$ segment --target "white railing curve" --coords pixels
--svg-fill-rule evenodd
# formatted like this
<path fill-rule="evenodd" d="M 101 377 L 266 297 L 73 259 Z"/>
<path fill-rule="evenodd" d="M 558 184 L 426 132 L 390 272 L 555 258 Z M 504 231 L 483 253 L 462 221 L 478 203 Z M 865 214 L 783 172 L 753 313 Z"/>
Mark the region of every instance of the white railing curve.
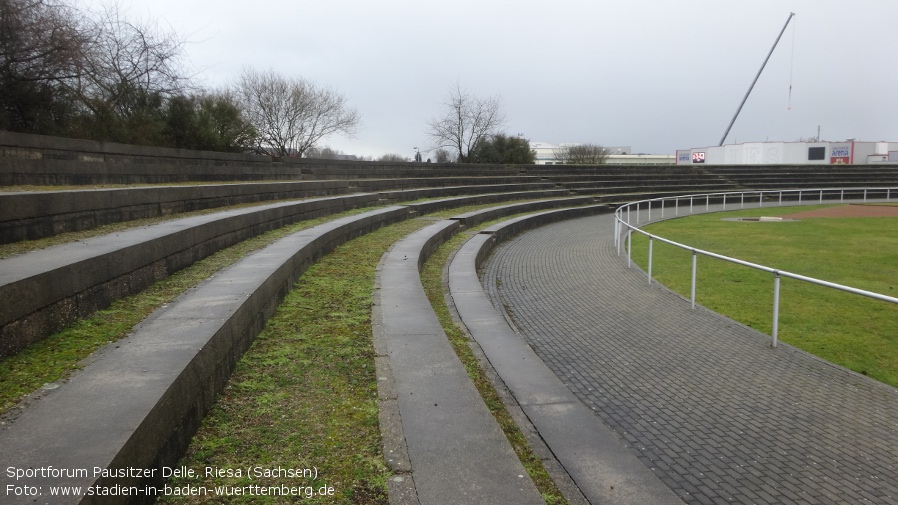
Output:
<path fill-rule="evenodd" d="M 655 198 L 631 202 L 620 206 L 615 210 L 614 229 L 614 243 L 618 256 L 622 255 L 623 237 L 626 236 L 627 268 L 632 266 L 631 252 L 632 234 L 636 232 L 649 238 L 647 273 L 648 283 L 652 283 L 653 244 L 655 240 L 692 252 L 692 276 L 690 290 L 691 307 L 696 307 L 696 286 L 697 256 L 702 255 L 770 273 L 774 275 L 774 290 L 772 336 L 772 347 L 776 347 L 778 342 L 778 332 L 781 276 L 897 304 L 898 298 L 788 272 L 699 249 L 642 231 L 639 226 L 658 220 L 701 213 L 743 209 L 748 205 L 756 204 L 756 208 L 763 207 L 766 202 L 770 206 L 794 205 L 809 205 L 827 202 L 873 202 L 890 201 L 894 197 L 898 198 L 898 187 L 848 187 L 836 188 L 761 190 L 694 194 Z M 685 207 L 688 200 L 688 212 L 681 212 L 680 206 Z M 665 217 L 665 209 L 669 214 L 672 205 L 674 214 Z M 652 219 L 653 205 L 657 219 Z M 695 209 L 704 206 L 704 211 Z"/>

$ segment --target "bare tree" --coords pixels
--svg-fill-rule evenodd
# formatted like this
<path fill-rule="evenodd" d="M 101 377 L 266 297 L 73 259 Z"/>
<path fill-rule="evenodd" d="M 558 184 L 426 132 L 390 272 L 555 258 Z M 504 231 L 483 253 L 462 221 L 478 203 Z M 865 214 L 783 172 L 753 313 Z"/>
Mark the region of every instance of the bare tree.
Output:
<path fill-rule="evenodd" d="M 594 144 L 578 144 L 563 146 L 554 151 L 554 155 L 559 163 L 570 164 L 584 164 L 593 165 L 604 164 L 607 160 L 609 154 L 607 149 L 602 146 Z"/>
<path fill-rule="evenodd" d="M 260 73 L 250 69 L 245 69 L 237 86 L 243 109 L 249 121 L 259 132 L 259 151 L 271 153 L 280 156 L 301 156 L 323 138 L 336 133 L 340 133 L 351 136 L 360 122 L 360 117 L 356 109 L 348 108 L 344 96 L 330 89 L 320 88 L 302 78 L 286 78 L 271 71 Z"/>
<path fill-rule="evenodd" d="M 152 23 L 138 23 L 127 20 L 118 4 L 113 3 L 104 7 L 95 16 L 92 28 L 90 53 L 86 61 L 85 79 L 81 82 L 80 90 L 88 105 L 95 109 L 101 104 L 110 108 L 121 117 L 130 117 L 141 107 L 141 102 L 150 97 L 164 99 L 185 91 L 188 86 L 188 80 L 182 63 L 185 43 L 174 31 L 167 31 Z"/>
<path fill-rule="evenodd" d="M 504 124 L 505 120 L 500 97 L 481 98 L 473 95 L 456 82 L 451 89 L 445 105 L 447 113 L 441 118 L 432 118 L 428 125 L 429 129 L 427 133 L 434 143 L 434 148 L 447 148 L 456 152 L 458 161 L 465 161 L 473 146 L 482 139 L 495 132 Z"/>
<path fill-rule="evenodd" d="M 72 97 L 67 92 L 82 73 L 82 64 L 89 38 L 85 30 L 83 17 L 74 9 L 60 0 L 0 0 L 0 128 L 45 133 L 46 125 L 58 122 L 63 109 L 73 110 Z"/>

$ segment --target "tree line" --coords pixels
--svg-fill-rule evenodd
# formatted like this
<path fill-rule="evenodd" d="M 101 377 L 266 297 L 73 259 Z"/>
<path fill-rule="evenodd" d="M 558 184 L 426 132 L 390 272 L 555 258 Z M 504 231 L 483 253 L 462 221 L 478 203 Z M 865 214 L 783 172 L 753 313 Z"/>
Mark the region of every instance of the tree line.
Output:
<path fill-rule="evenodd" d="M 185 40 L 154 23 L 129 20 L 118 4 L 109 4 L 95 12 L 80 11 L 64 0 L 0 0 L 0 130 L 134 144 L 230 152 L 255 152 L 280 156 L 301 156 L 322 138 L 337 132 L 352 134 L 360 119 L 341 94 L 305 80 L 247 68 L 236 82 L 222 89 L 208 90 L 195 84 L 185 65 Z"/>
<path fill-rule="evenodd" d="M 284 157 L 319 157 L 363 159 L 320 147 L 321 140 L 333 134 L 354 135 L 361 117 L 341 93 L 298 77 L 287 77 L 272 71 L 260 71 L 247 67 L 234 82 L 220 89 L 206 89 L 196 84 L 185 63 L 185 40 L 155 23 L 129 20 L 118 4 L 108 4 L 94 12 L 80 11 L 66 0 L 0 0 L 0 130 L 132 144 L 228 152 L 249 152 Z M 530 164 L 536 160 L 526 138 L 501 132 L 506 120 L 500 97 L 478 97 L 456 83 L 444 103 L 445 116 L 430 120 L 427 133 L 436 162 Z M 412 161 L 398 154 L 385 154 L 380 161 Z M 564 156 L 568 163 L 584 163 L 585 156 Z M 602 158 L 587 158 L 593 163 Z"/>

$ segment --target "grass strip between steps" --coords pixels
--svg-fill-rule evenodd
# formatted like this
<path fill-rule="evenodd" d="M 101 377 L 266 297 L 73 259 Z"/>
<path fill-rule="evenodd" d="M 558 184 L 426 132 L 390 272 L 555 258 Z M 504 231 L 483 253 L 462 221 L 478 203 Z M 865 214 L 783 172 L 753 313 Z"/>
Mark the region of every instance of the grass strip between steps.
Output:
<path fill-rule="evenodd" d="M 389 475 L 381 450 L 373 343 L 371 335 L 371 305 L 376 266 L 385 251 L 404 236 L 430 223 L 426 220 L 414 219 L 387 226 L 343 244 L 314 264 L 302 276 L 237 365 L 227 386 L 205 419 L 179 465 L 204 473 L 195 479 L 174 479 L 169 486 L 186 489 L 258 486 L 269 487 L 285 486 L 301 490 L 303 503 L 387 504 L 386 481 Z M 205 496 L 166 497 L 161 503 L 293 503 L 295 496 Z M 301 469 L 301 477 L 237 475 L 236 471 L 253 467 Z M 206 467 L 225 469 L 225 474 L 206 476 Z M 310 468 L 317 478 L 308 478 L 306 470 Z"/>
<path fill-rule="evenodd" d="M 116 341 L 126 336 L 134 326 L 158 308 L 172 301 L 188 289 L 252 252 L 262 248 L 287 235 L 342 217 L 358 214 L 373 208 L 363 208 L 303 221 L 267 232 L 215 253 L 155 283 L 143 291 L 116 301 L 107 308 L 77 321 L 68 327 L 32 345 L 15 355 L 0 358 L 0 416 L 6 414 L 24 399 L 46 384 L 60 380 L 81 367 L 80 361 L 102 346 Z M 172 217 L 158 217 L 151 219 L 112 224 L 86 231 L 66 234 L 39 240 L 0 245 L 0 258 L 9 255 L 123 230 L 133 227 L 154 224 Z M 443 211 L 433 216 L 444 217 L 494 206 L 496 204 L 481 204 Z M 223 209 L 212 209 L 178 216 L 212 213 Z M 251 205 L 245 204 L 226 208 L 231 209 Z"/>
<path fill-rule="evenodd" d="M 215 253 L 155 283 L 143 291 L 116 301 L 109 307 L 74 323 L 65 329 L 34 344 L 15 355 L 0 358 L 0 415 L 8 412 L 21 400 L 45 384 L 57 381 L 81 367 L 80 361 L 102 346 L 116 341 L 126 336 L 134 326 L 158 308 L 172 301 L 188 289 L 252 252 L 262 248 L 282 237 L 341 217 L 366 212 L 371 208 L 352 210 L 338 214 L 304 221 L 262 234 Z"/>
<path fill-rule="evenodd" d="M 175 479 L 168 484 L 172 490 L 206 490 L 206 495 L 160 498 L 160 503 L 292 503 L 297 498 L 310 503 L 385 504 L 387 471 L 381 451 L 371 335 L 370 309 L 375 267 L 387 248 L 407 234 L 429 223 L 432 219 L 416 219 L 390 226 L 346 243 L 308 269 L 241 361 L 180 464 L 193 469 L 201 477 Z M 62 379 L 80 366 L 78 362 L 97 348 L 126 336 L 134 325 L 155 310 L 228 265 L 286 235 L 346 215 L 360 213 L 371 209 L 361 209 L 283 227 L 227 248 L 131 296 L 12 357 L 0 361 L 0 406 L 4 412 L 42 384 Z M 466 238 L 461 234 L 440 249 L 428 263 L 437 277 L 427 281 L 435 310 L 467 370 L 548 504 L 566 503 L 510 417 L 467 345 L 467 340 L 451 320 L 441 295 L 440 272 L 448 256 Z M 291 487 L 298 496 L 227 495 L 228 491 L 253 492 L 248 486 L 283 486 Z M 490 203 L 433 213 L 430 218 L 440 218 L 496 205 Z"/>
<path fill-rule="evenodd" d="M 433 221 L 429 219 L 417 219 L 385 227 L 341 245 L 306 271 L 238 365 L 220 398 L 205 419 L 179 465 L 205 473 L 205 468 L 220 469 L 222 474 L 174 479 L 168 484 L 172 489 L 221 489 L 286 486 L 302 493 L 302 501 L 310 503 L 387 504 L 386 481 L 391 474 L 385 465 L 378 423 L 377 392 L 370 316 L 375 272 L 379 260 L 392 244 Z M 466 368 L 548 504 L 566 503 L 538 459 L 532 452 L 477 363 L 461 332 L 450 319 L 441 294 L 432 302 Z M 290 503 L 292 498 L 281 496 L 235 496 L 215 497 L 205 496 L 168 496 L 160 503 Z M 460 236 L 437 253 L 430 262 L 437 278 L 428 282 L 440 293 L 440 271 L 447 257 L 466 237 Z M 298 468 L 295 478 L 271 475 L 251 479 L 246 470 L 237 476 L 236 469 Z M 459 211 L 447 211 L 430 217 L 444 217 Z"/>

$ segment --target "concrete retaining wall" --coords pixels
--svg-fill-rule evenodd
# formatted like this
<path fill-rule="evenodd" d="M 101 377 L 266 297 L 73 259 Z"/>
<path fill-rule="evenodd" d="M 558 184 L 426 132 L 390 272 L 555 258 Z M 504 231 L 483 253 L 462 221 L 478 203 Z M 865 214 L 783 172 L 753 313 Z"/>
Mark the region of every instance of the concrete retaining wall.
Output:
<path fill-rule="evenodd" d="M 0 243 L 38 239 L 67 232 L 84 230 L 107 224 L 239 204 L 361 192 L 390 191 L 381 196 L 393 202 L 408 201 L 428 197 L 544 189 L 554 187 L 551 182 L 541 182 L 540 178 L 510 176 L 512 177 L 387 179 L 301 181 L 209 185 L 173 186 L 55 191 L 0 193 Z"/>
<path fill-rule="evenodd" d="M 457 164 L 453 163 L 369 162 L 305 159 L 279 159 L 265 156 L 197 151 L 98 142 L 0 131 L 0 186 L 29 185 L 138 184 L 198 181 L 237 181 L 323 179 L 377 179 L 427 177 L 478 177 L 526 174 L 530 175 L 643 173 L 689 173 L 698 170 L 692 167 L 666 167 L 574 166 Z"/>
<path fill-rule="evenodd" d="M 247 203 L 304 198 L 348 193 L 349 189 L 344 181 L 304 181 L 296 182 L 187 186 L 173 186 L 46 192 L 24 192 L 0 194 L 0 243 L 10 243 L 23 240 L 33 240 L 68 232 L 85 230 L 107 224 Z"/>

